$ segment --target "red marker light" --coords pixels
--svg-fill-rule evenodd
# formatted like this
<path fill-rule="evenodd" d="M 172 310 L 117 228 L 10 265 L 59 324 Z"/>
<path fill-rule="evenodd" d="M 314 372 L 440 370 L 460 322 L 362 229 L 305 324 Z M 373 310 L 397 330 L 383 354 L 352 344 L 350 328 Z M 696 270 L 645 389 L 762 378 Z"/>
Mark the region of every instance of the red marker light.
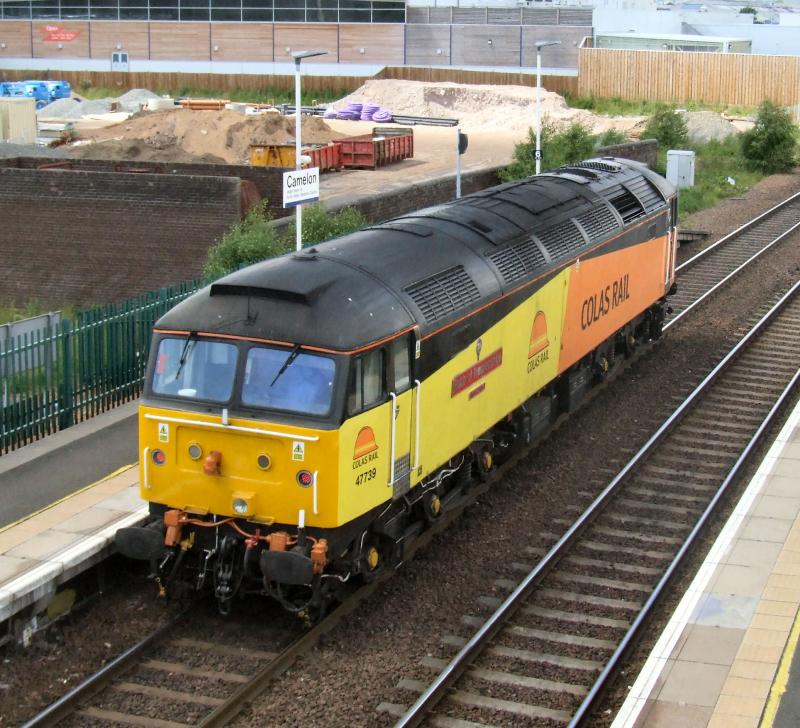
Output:
<path fill-rule="evenodd" d="M 311 472 L 306 470 L 302 470 L 297 473 L 296 478 L 297 482 L 301 487 L 306 488 L 310 487 L 313 483 L 313 476 Z"/>
<path fill-rule="evenodd" d="M 153 463 L 157 465 L 161 465 L 165 464 L 166 460 L 166 456 L 164 452 L 159 449 L 154 449 L 151 455 Z"/>

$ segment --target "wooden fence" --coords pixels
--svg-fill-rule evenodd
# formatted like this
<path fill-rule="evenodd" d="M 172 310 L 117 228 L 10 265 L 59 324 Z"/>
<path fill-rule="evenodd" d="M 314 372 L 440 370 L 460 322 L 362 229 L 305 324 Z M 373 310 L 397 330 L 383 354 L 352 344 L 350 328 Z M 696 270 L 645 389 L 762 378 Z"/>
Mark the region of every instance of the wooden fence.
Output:
<path fill-rule="evenodd" d="M 67 80 L 79 94 L 82 83 L 99 88 L 119 88 L 121 93 L 131 88 L 144 88 L 156 91 L 171 91 L 176 94 L 182 89 L 206 89 L 220 91 L 239 89 L 247 91 L 281 91 L 294 92 L 294 76 L 290 75 L 153 72 L 115 72 L 42 70 L 19 70 L 3 69 L 0 73 L 0 80 L 6 81 L 33 78 Z M 367 77 L 329 76 L 317 76 L 303 75 L 303 95 L 316 93 L 330 97 L 348 94 L 363 84 Z"/>
<path fill-rule="evenodd" d="M 476 71 L 438 67 L 386 67 L 374 77 L 386 80 L 386 78 L 431 82 L 451 82 L 463 84 L 518 85 L 536 87 L 536 75 L 518 72 Z M 577 93 L 578 87 L 578 78 L 574 76 L 552 76 L 542 74 L 543 87 L 550 91 L 562 94 L 566 92 L 573 94 Z"/>
<path fill-rule="evenodd" d="M 621 50 L 589 48 L 579 48 L 578 92 L 580 96 L 592 96 L 600 98 L 644 99 L 680 103 L 692 101 L 723 105 L 756 106 L 766 99 L 783 106 L 794 106 L 800 103 L 800 57 L 717 53 Z"/>
<path fill-rule="evenodd" d="M 118 88 L 121 93 L 132 88 L 140 88 L 177 93 L 182 89 L 207 89 L 223 92 L 237 89 L 257 92 L 279 91 L 294 92 L 294 75 L 221 74 L 133 72 L 59 71 L 39 71 L 2 69 L 0 73 L 0 80 L 8 81 L 35 78 L 67 80 L 79 94 L 81 85 L 87 83 L 96 88 Z M 451 82 L 468 84 L 519 85 L 535 86 L 535 75 L 509 72 L 470 71 L 444 68 L 386 67 L 373 78 L 412 80 L 431 82 Z M 333 98 L 351 93 L 371 77 L 323 76 L 303 75 L 303 96 L 318 94 L 324 98 Z M 577 77 L 543 76 L 543 86 L 552 92 L 577 92 L 578 81 Z"/>

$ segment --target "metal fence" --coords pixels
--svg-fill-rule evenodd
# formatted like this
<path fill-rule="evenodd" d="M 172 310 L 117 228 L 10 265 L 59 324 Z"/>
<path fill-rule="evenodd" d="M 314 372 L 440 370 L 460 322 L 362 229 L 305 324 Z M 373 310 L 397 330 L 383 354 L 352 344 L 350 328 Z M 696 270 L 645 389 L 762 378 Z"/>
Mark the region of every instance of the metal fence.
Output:
<path fill-rule="evenodd" d="M 152 326 L 161 315 L 199 288 L 201 281 L 190 281 L 175 287 L 162 289 L 124 302 L 81 312 L 56 324 L 0 341 L 0 455 L 133 399 L 140 394 L 149 351 Z"/>

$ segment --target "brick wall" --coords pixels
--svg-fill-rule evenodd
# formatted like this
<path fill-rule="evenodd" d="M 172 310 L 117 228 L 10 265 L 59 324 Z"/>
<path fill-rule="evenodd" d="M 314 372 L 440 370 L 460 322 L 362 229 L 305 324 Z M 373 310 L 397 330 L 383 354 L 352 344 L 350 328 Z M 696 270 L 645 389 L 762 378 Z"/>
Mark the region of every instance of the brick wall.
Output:
<path fill-rule="evenodd" d="M 0 161 L 0 166 L 10 166 L 28 169 L 37 169 L 44 165 L 58 165 L 63 168 L 78 170 L 108 172 L 127 172 L 178 175 L 213 176 L 226 176 L 235 177 L 252 182 L 262 198 L 267 200 L 270 213 L 276 218 L 285 216 L 292 211 L 282 208 L 282 169 L 239 165 L 173 163 L 146 161 L 126 161 L 83 159 L 44 158 L 19 157 Z"/>
<path fill-rule="evenodd" d="M 645 163 L 653 170 L 657 161 L 658 142 L 654 139 L 643 140 L 599 148 L 596 156 L 611 156 L 629 159 Z"/>
<path fill-rule="evenodd" d="M 115 301 L 200 275 L 208 247 L 240 218 L 241 181 L 236 177 L 223 177 L 19 169 L 0 167 L 0 218 L 3 230 L 0 236 L 0 258 L 4 261 L 6 274 L 0 277 L 0 301 L 21 303 L 36 299 L 49 306 L 73 305 L 81 307 Z"/>
<path fill-rule="evenodd" d="M 79 307 L 115 301 L 200 275 L 208 248 L 240 217 L 241 179 L 250 180 L 267 199 L 281 201 L 282 170 L 229 165 L 171 164 L 151 162 L 121 163 L 101 160 L 70 160 L 78 170 L 38 170 L 39 165 L 65 160 L 20 158 L 0 160 L 0 260 L 11 262 L 0 282 L 0 301 L 21 304 L 35 299 L 53 307 L 67 304 Z M 354 205 L 372 223 L 455 199 L 455 175 L 447 176 L 411 185 L 399 195 L 396 191 L 339 201 L 331 210 Z M 602 149 L 600 153 L 655 163 L 657 142 L 651 140 Z M 500 167 L 462 174 L 463 195 L 498 184 Z M 275 218 L 291 212 L 271 204 Z M 275 221 L 279 228 L 288 222 L 288 218 Z M 133 168 L 144 171 L 137 173 L 118 171 Z"/>

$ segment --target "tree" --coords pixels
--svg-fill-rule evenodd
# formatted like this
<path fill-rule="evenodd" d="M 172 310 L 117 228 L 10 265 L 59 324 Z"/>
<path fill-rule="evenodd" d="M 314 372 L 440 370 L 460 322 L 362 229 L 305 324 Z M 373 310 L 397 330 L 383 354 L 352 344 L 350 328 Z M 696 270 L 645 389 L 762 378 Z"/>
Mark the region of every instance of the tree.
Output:
<path fill-rule="evenodd" d="M 757 15 L 757 9 L 751 6 L 747 6 L 740 9 L 739 14 L 748 14 Z"/>
<path fill-rule="evenodd" d="M 682 116 L 673 109 L 665 105 L 659 105 L 648 121 L 642 135 L 642 139 L 656 139 L 662 149 L 677 149 L 688 144 L 688 131 L 686 122 Z"/>
<path fill-rule="evenodd" d="M 798 162 L 798 130 L 787 111 L 770 101 L 765 101 L 759 106 L 754 127 L 742 134 L 742 152 L 747 164 L 752 168 L 767 173 L 785 172 L 791 170 Z"/>

